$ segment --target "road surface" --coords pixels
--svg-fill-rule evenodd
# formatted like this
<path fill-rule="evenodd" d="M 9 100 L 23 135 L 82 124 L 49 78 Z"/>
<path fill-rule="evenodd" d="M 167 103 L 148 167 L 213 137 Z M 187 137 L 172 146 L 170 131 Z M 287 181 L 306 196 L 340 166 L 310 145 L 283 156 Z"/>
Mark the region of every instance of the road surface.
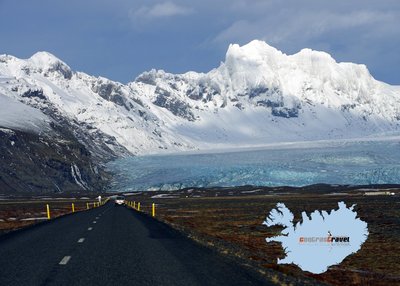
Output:
<path fill-rule="evenodd" d="M 161 285 L 268 285 L 261 277 L 222 257 L 210 250 L 197 244 L 161 222 L 122 206 L 115 206 L 111 202 L 104 206 L 91 210 L 73 214 L 21 231 L 0 238 L 0 285 Z"/>

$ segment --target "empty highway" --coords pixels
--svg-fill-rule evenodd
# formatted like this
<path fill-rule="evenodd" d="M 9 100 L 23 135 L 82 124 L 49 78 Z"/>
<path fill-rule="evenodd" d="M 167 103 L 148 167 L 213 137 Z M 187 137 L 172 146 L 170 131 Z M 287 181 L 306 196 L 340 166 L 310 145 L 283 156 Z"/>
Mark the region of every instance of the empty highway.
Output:
<path fill-rule="evenodd" d="M 104 206 L 90 210 L 69 215 L 20 231 L 0 237 L 0 285 L 161 285 L 268 285 L 261 277 L 199 245 L 162 223 L 125 207 L 109 203 Z"/>

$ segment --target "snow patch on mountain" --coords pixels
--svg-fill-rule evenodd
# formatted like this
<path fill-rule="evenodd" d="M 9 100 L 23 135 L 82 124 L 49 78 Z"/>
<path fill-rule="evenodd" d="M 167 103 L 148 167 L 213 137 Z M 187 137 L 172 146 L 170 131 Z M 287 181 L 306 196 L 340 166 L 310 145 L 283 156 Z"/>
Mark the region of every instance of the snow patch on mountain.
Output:
<path fill-rule="evenodd" d="M 24 131 L 32 131 L 38 133 L 51 129 L 49 125 L 52 120 L 46 116 L 38 110 L 34 108 L 24 104 L 12 98 L 10 98 L 0 93 L 0 126 L 2 127 Z"/>

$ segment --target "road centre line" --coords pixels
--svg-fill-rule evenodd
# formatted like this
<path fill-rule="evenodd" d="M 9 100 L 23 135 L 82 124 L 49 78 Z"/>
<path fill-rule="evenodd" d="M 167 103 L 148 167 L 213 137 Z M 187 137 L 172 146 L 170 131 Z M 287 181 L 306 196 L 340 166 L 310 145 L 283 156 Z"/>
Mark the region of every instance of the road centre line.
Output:
<path fill-rule="evenodd" d="M 90 227 L 89 226 L 88 231 L 90 231 L 94 228 Z"/>
<path fill-rule="evenodd" d="M 85 239 L 86 238 L 80 238 L 78 241 L 78 243 L 83 243 Z"/>
<path fill-rule="evenodd" d="M 66 265 L 69 261 L 71 258 L 71 256 L 65 256 L 59 263 L 59 265 Z"/>

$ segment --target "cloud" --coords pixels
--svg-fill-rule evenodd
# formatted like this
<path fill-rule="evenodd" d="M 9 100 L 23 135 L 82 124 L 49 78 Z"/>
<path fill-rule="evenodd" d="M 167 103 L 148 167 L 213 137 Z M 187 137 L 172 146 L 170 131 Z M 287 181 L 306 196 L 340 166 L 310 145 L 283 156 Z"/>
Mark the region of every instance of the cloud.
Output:
<path fill-rule="evenodd" d="M 213 42 L 225 45 L 229 43 L 244 43 L 256 38 L 267 41 L 272 44 L 284 44 L 293 41 L 300 42 L 303 44 L 317 39 L 328 33 L 335 32 L 352 33 L 356 29 L 361 29 L 368 30 L 369 32 L 377 30 L 389 31 L 394 29 L 385 29 L 391 26 L 393 27 L 400 23 L 396 14 L 391 12 L 367 11 L 356 11 L 345 14 L 340 12 L 324 11 L 317 13 L 310 11 L 296 14 L 286 11 L 271 17 L 254 19 L 250 20 L 246 19 L 242 19 L 234 22 L 228 27 L 221 31 L 214 37 Z"/>
<path fill-rule="evenodd" d="M 159 3 L 152 6 L 143 6 L 139 8 L 139 9 L 135 11 L 131 11 L 132 18 L 150 19 L 159 18 L 165 18 L 177 16 L 182 16 L 190 14 L 194 11 L 190 8 L 184 7 L 173 2 L 167 1 L 168 2 Z"/>

